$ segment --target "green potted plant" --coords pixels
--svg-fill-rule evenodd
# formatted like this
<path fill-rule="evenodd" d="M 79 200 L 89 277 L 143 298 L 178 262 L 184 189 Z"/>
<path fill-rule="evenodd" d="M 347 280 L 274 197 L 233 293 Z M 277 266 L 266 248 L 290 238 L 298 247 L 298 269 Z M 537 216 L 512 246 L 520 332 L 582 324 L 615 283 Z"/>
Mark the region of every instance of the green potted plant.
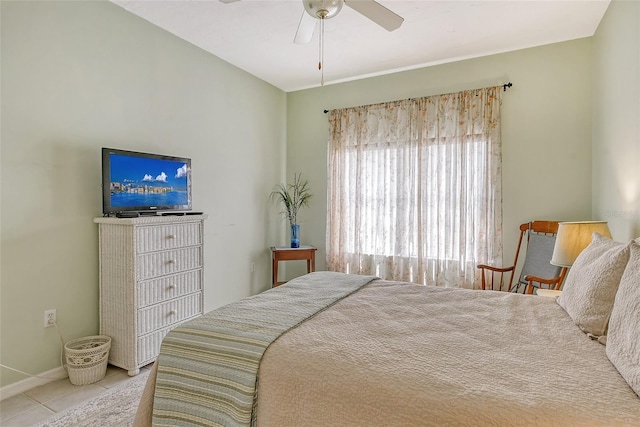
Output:
<path fill-rule="evenodd" d="M 300 226 L 297 221 L 297 214 L 302 207 L 307 206 L 312 195 L 310 191 L 308 181 L 302 179 L 300 173 L 295 173 L 293 184 L 280 184 L 277 189 L 270 194 L 271 199 L 281 204 L 284 209 L 280 212 L 287 217 L 290 223 L 291 243 L 291 248 L 300 248 Z"/>

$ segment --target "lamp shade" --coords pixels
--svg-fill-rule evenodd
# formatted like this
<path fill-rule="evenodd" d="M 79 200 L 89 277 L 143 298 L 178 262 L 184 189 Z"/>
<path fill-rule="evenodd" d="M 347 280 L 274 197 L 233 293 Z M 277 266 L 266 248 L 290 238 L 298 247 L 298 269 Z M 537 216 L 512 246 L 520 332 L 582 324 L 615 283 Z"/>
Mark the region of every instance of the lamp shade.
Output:
<path fill-rule="evenodd" d="M 566 267 L 570 267 L 574 262 L 577 257 L 591 242 L 593 233 L 597 232 L 602 235 L 610 238 L 611 234 L 606 221 L 582 221 L 580 222 L 563 222 L 559 223 L 551 264 Z"/>

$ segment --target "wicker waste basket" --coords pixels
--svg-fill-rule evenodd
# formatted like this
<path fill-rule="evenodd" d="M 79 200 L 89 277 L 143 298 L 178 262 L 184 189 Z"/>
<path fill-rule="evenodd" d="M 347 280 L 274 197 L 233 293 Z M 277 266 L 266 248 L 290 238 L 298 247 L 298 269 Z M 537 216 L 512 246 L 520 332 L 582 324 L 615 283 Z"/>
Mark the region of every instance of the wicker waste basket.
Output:
<path fill-rule="evenodd" d="M 71 384 L 77 385 L 84 385 L 91 384 L 100 380 L 105 376 L 108 362 L 108 357 L 111 344 L 111 337 L 104 335 L 83 337 L 66 342 L 65 347 L 66 366 Z"/>

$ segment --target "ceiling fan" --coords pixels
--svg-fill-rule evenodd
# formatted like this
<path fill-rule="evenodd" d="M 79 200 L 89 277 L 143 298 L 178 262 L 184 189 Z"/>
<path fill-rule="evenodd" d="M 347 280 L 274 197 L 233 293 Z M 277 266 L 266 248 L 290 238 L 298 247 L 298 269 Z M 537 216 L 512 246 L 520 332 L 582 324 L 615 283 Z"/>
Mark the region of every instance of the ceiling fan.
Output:
<path fill-rule="evenodd" d="M 322 71 L 320 84 L 324 86 L 324 71 L 323 67 L 324 49 L 324 21 L 337 15 L 345 4 L 390 32 L 400 27 L 404 20 L 402 17 L 393 12 L 374 0 L 302 0 L 305 9 L 303 12 L 295 35 L 294 42 L 298 44 L 307 44 L 312 38 L 318 22 L 320 22 L 319 55 L 318 70 Z M 219 0 L 224 3 L 231 3 L 239 0 Z"/>
<path fill-rule="evenodd" d="M 329 19 L 337 15 L 345 4 L 390 32 L 400 27 L 404 20 L 403 18 L 374 0 L 302 0 L 305 10 L 302 15 L 295 35 L 294 42 L 298 44 L 304 44 L 310 42 L 316 28 L 318 21 Z M 239 0 L 219 0 L 224 3 L 231 3 Z"/>
<path fill-rule="evenodd" d="M 403 18 L 374 0 L 302 0 L 305 10 L 302 15 L 295 37 L 294 42 L 300 44 L 308 43 L 311 39 L 315 31 L 318 20 L 329 19 L 337 15 L 345 4 L 390 32 L 400 27 L 404 20 Z"/>

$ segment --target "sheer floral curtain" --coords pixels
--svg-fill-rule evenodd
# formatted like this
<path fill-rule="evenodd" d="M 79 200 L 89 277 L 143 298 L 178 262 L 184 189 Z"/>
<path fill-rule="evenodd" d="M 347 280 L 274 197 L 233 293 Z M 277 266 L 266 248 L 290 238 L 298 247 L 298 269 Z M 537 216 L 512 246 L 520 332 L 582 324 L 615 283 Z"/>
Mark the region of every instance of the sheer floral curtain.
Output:
<path fill-rule="evenodd" d="M 501 237 L 502 233 L 500 107 L 502 86 L 330 111 L 330 128 L 328 170 L 327 263 L 328 270 L 375 275 L 385 279 L 444 286 L 475 287 L 478 262 L 500 262 L 502 254 Z"/>

